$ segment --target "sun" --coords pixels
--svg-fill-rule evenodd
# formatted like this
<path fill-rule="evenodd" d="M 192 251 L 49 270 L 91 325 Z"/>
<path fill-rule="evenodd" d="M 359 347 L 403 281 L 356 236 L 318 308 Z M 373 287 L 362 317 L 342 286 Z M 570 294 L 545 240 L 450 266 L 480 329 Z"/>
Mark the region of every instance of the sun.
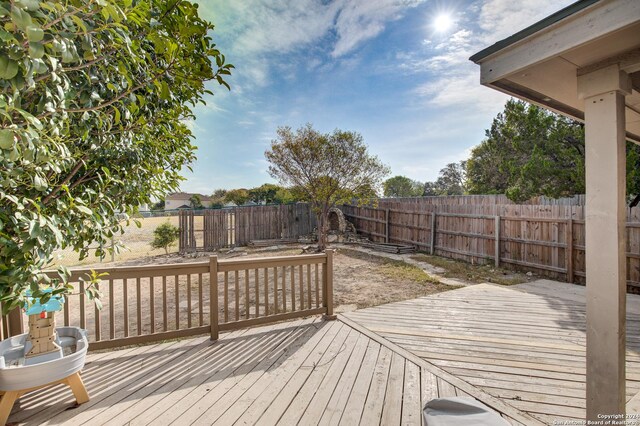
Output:
<path fill-rule="evenodd" d="M 440 13 L 433 19 L 432 25 L 436 32 L 441 32 L 439 33 L 445 32 L 453 26 L 454 22 L 452 16 L 448 13 Z"/>

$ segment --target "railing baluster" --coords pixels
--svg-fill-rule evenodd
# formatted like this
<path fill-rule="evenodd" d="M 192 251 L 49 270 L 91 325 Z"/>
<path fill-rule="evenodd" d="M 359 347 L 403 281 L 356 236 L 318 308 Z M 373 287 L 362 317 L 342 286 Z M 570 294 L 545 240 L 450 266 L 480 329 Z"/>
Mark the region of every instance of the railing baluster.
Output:
<path fill-rule="evenodd" d="M 150 316 L 150 332 L 153 334 L 155 331 L 155 303 L 154 278 L 150 276 L 149 279 L 149 286 L 150 298 L 149 302 Z"/>
<path fill-rule="evenodd" d="M 112 278 L 109 281 L 109 322 L 110 326 L 109 327 L 110 339 L 115 339 L 115 312 L 114 289 L 114 284 Z"/>
<path fill-rule="evenodd" d="M 174 278 L 174 282 L 175 292 L 174 296 L 175 300 L 175 308 L 176 330 L 180 330 L 180 311 L 179 280 L 179 276 L 175 274 Z"/>
<path fill-rule="evenodd" d="M 259 313 L 259 273 L 258 269 L 254 269 L 255 289 L 255 295 L 254 293 L 255 299 L 255 316 L 256 318 L 260 316 Z"/>
<path fill-rule="evenodd" d="M 269 285 L 268 274 L 268 269 L 264 267 L 264 293 L 265 297 L 264 300 L 265 312 L 265 316 L 269 316 L 269 310 L 268 303 L 269 305 L 268 289 Z"/>
<path fill-rule="evenodd" d="M 239 303 L 240 299 L 239 290 L 239 271 L 235 270 L 235 286 L 234 290 L 235 302 L 235 321 L 239 321 L 240 317 L 239 316 Z"/>
<path fill-rule="evenodd" d="M 123 312 L 124 320 L 123 325 L 124 333 L 124 337 L 129 337 L 129 320 L 128 297 L 128 279 L 124 278 L 123 281 Z"/>
<path fill-rule="evenodd" d="M 284 265 L 282 268 L 282 292 L 283 308 L 283 312 L 285 312 L 286 314 L 287 309 L 286 298 L 287 300 L 286 293 L 286 268 Z"/>
<path fill-rule="evenodd" d="M 320 305 L 319 300 L 319 267 L 317 263 L 315 265 L 315 305 L 318 309 Z"/>
<path fill-rule="evenodd" d="M 250 317 L 250 299 L 249 278 L 249 270 L 245 268 L 244 272 L 245 282 L 245 316 L 248 320 Z"/>
<path fill-rule="evenodd" d="M 312 294 L 311 287 L 311 266 L 309 263 L 307 266 L 307 300 L 308 302 L 307 309 L 311 309 L 312 303 L 312 297 L 311 292 Z"/>
<path fill-rule="evenodd" d="M 98 309 L 98 307 L 94 302 L 94 307 L 95 319 L 94 323 L 95 327 L 95 337 L 96 341 L 100 341 L 101 339 L 101 326 L 100 309 Z M 99 291 L 99 285 L 97 282 L 95 285 L 96 291 Z"/>
<path fill-rule="evenodd" d="M 228 322 L 228 273 L 226 270 L 224 273 L 224 317 L 225 323 Z"/>
<path fill-rule="evenodd" d="M 198 276 L 198 289 L 199 311 L 198 309 L 199 315 L 199 326 L 202 326 L 204 322 L 203 301 L 203 281 L 202 279 L 203 277 L 201 272 Z"/>
<path fill-rule="evenodd" d="M 191 275 L 189 272 L 187 275 L 187 309 L 188 313 L 187 320 L 187 327 L 190 328 L 192 327 L 192 300 L 191 289 L 192 291 L 191 284 Z"/>
<path fill-rule="evenodd" d="M 84 291 L 85 291 L 84 281 L 80 281 L 80 290 L 79 294 L 80 304 L 80 328 L 84 329 L 88 328 L 86 327 L 85 306 L 85 295 Z"/>
<path fill-rule="evenodd" d="M 64 313 L 64 326 L 69 326 L 70 320 L 70 299 L 68 295 L 65 298 L 64 310 L 63 315 Z M 5 337 L 3 336 L 3 338 L 7 338 Z"/>
<path fill-rule="evenodd" d="M 167 325 L 168 321 L 167 302 L 167 287 L 166 276 L 163 276 L 162 284 L 163 292 L 162 290 L 163 296 L 162 294 L 163 312 L 163 331 L 167 331 L 168 327 Z"/>
<path fill-rule="evenodd" d="M 141 335 L 142 333 L 142 320 L 141 297 L 141 282 L 140 277 L 136 278 L 136 295 L 137 317 L 137 335 Z"/>
<path fill-rule="evenodd" d="M 298 270 L 299 268 L 299 282 L 300 296 L 299 294 L 300 299 L 299 306 L 300 306 L 300 310 L 304 310 L 304 286 L 303 273 L 303 269 L 302 265 L 299 265 Z"/>
<path fill-rule="evenodd" d="M 277 314 L 279 313 L 278 298 L 278 278 L 277 267 L 273 268 L 274 283 L 273 287 L 274 291 L 274 308 L 275 312 L 273 313 Z"/>
<path fill-rule="evenodd" d="M 291 286 L 291 307 L 293 312 L 297 311 L 296 310 L 295 295 L 295 267 L 291 266 L 290 276 Z"/>

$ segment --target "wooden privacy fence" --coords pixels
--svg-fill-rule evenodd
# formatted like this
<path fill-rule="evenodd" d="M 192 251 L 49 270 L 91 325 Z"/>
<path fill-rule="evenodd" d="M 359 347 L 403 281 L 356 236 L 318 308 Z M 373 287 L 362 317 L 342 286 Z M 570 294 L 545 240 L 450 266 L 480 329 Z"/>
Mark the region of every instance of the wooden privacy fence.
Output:
<path fill-rule="evenodd" d="M 83 280 L 91 270 L 87 269 L 72 270 L 70 282 L 74 284 L 75 292 L 66 298 L 64 309 L 56 314 L 57 325 L 78 326 L 87 330 L 92 350 L 158 341 L 210 333 L 212 339 L 217 339 L 219 332 L 317 314 L 323 314 L 333 319 L 333 250 L 320 254 L 246 259 L 219 260 L 213 255 L 207 262 L 94 269 L 98 273 L 108 273 L 97 286 L 102 293 L 101 300 L 103 307 L 100 311 L 84 294 L 86 284 Z M 21 333 L 23 323 L 9 331 L 4 317 L 4 337 Z M 24 322 L 23 315 L 13 318 Z M 50 277 L 55 278 L 56 272 L 48 272 Z"/>
<path fill-rule="evenodd" d="M 353 222 L 358 232 L 377 242 L 412 244 L 420 250 L 441 256 L 459 259 L 474 263 L 492 262 L 497 266 L 503 264 L 530 269 L 556 279 L 564 279 L 569 282 L 584 282 L 585 272 L 585 226 L 583 206 L 558 205 L 552 206 L 433 206 L 427 210 L 410 210 L 406 204 L 403 209 L 343 206 L 342 209 L 347 219 Z M 627 249 L 627 284 L 640 289 L 640 222 L 637 218 L 638 212 L 634 209 L 628 213 L 631 221 L 627 223 L 626 235 Z M 450 212 L 457 209 L 464 212 Z M 466 213 L 474 210 L 478 213 Z"/>
<path fill-rule="evenodd" d="M 310 234 L 316 225 L 316 219 L 308 204 L 303 203 L 287 205 L 256 206 L 211 210 L 184 210 L 179 213 L 179 249 L 180 253 L 199 251 L 212 251 L 222 248 L 247 245 L 251 240 L 285 239 L 296 239 L 303 235 Z"/>

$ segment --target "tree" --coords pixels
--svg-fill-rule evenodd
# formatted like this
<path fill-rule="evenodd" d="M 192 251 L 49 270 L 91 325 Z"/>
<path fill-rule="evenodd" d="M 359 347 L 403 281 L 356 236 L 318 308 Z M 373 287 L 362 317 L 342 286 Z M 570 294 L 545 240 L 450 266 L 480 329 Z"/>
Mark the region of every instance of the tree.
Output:
<path fill-rule="evenodd" d="M 204 207 L 201 200 L 201 196 L 197 194 L 193 194 L 189 199 L 190 207 L 194 209 L 201 209 Z"/>
<path fill-rule="evenodd" d="M 329 134 L 322 134 L 314 129 L 310 123 L 294 131 L 289 127 L 281 127 L 277 129 L 277 139 L 272 141 L 270 150 L 266 151 L 265 155 L 270 164 L 268 173 L 286 187 L 293 188 L 300 192 L 305 201 L 309 201 L 318 218 L 318 243 L 320 251 L 326 249 L 328 226 L 328 210 L 340 203 L 349 202 L 354 199 L 368 200 L 377 195 L 375 190 L 389 171 L 377 157 L 370 155 L 361 135 L 354 132 L 336 130 Z"/>
<path fill-rule="evenodd" d="M 236 189 L 227 191 L 225 197 L 225 202 L 229 203 L 233 203 L 238 206 L 240 206 L 248 202 L 250 197 L 249 195 L 249 191 L 241 188 L 242 189 Z"/>
<path fill-rule="evenodd" d="M 170 223 L 166 222 L 158 226 L 154 231 L 154 238 L 150 245 L 154 248 L 163 248 L 168 255 L 168 247 L 174 244 L 177 240 L 179 236 L 179 229 Z"/>
<path fill-rule="evenodd" d="M 265 204 L 270 204 L 275 203 L 276 195 L 281 188 L 277 185 L 266 183 L 258 187 L 254 188 L 248 191 L 250 200 L 258 204 L 264 203 Z"/>
<path fill-rule="evenodd" d="M 463 195 L 465 192 L 465 162 L 461 161 L 460 163 L 449 163 L 439 172 L 439 176 L 434 185 L 435 192 L 439 195 L 445 196 L 452 195 Z"/>
<path fill-rule="evenodd" d="M 486 139 L 472 150 L 471 156 L 466 165 L 469 190 L 473 194 L 504 193 L 512 200 L 520 202 L 535 196 L 542 195 L 555 198 L 583 193 L 585 188 L 584 155 L 584 126 L 575 121 L 521 101 L 510 100 L 506 103 L 504 111 L 495 118 L 490 129 L 486 131 Z"/>
<path fill-rule="evenodd" d="M 165 206 L 165 200 L 162 199 L 152 204 L 150 209 L 151 211 L 155 211 L 164 210 Z"/>
<path fill-rule="evenodd" d="M 119 223 L 120 214 L 133 214 L 138 206 L 178 189 L 181 169 L 193 161 L 195 148 L 191 142 L 192 135 L 184 120 L 193 118 L 192 107 L 203 100 L 207 81 L 214 80 L 228 88 L 224 79 L 232 69 L 209 35 L 214 26 L 198 16 L 197 6 L 188 1 L 141 0 L 137 1 L 98 0 L 42 1 L 15 0 L 0 3 L 0 210 L 0 298 L 6 311 L 25 302 L 24 295 L 27 288 L 44 302 L 52 295 L 67 292 L 72 288 L 65 284 L 68 275 L 64 268 L 59 270 L 60 279 L 53 282 L 53 293 L 44 294 L 39 287 L 49 279 L 41 272 L 51 263 L 53 250 L 72 247 L 83 258 L 88 255 L 90 245 L 108 248 L 111 236 L 122 231 L 129 222 Z M 102 258 L 106 252 L 99 248 L 94 254 Z"/>
<path fill-rule="evenodd" d="M 424 189 L 424 184 L 420 182 L 412 180 L 407 177 L 398 175 L 388 179 L 383 182 L 383 193 L 385 197 L 415 197 L 422 196 Z"/>

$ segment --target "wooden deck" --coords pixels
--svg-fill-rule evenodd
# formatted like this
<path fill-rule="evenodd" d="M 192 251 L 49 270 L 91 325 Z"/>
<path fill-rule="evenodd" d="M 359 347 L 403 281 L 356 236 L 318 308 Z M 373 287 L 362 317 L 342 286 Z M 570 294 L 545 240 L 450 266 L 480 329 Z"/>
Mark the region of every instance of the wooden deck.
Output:
<path fill-rule="evenodd" d="M 421 424 L 421 406 L 434 397 L 475 394 L 475 388 L 411 355 L 396 351 L 383 339 L 339 321 L 325 322 L 316 317 L 248 330 L 238 330 L 224 335 L 214 344 L 204 337 L 108 352 L 90 354 L 83 376 L 92 400 L 75 408 L 69 390 L 59 386 L 24 396 L 15 406 L 9 421 L 18 424 L 164 425 L 169 424 L 250 424 L 271 425 L 275 424 L 416 425 Z M 505 417 L 517 425 L 528 420 L 507 406 Z M 489 403 L 502 408 L 501 401 L 480 393 L 488 398 Z"/>
<path fill-rule="evenodd" d="M 528 413 L 546 424 L 552 424 L 554 420 L 585 419 L 585 316 L 584 287 L 555 283 L 555 287 L 530 284 L 514 289 L 485 284 L 460 289 L 422 298 L 350 312 L 346 317 L 405 350 L 500 399 L 505 403 Z M 631 400 L 640 390 L 640 316 L 637 309 L 628 309 L 627 321 L 627 398 Z M 630 296 L 630 305 L 637 306 L 638 296 Z"/>

